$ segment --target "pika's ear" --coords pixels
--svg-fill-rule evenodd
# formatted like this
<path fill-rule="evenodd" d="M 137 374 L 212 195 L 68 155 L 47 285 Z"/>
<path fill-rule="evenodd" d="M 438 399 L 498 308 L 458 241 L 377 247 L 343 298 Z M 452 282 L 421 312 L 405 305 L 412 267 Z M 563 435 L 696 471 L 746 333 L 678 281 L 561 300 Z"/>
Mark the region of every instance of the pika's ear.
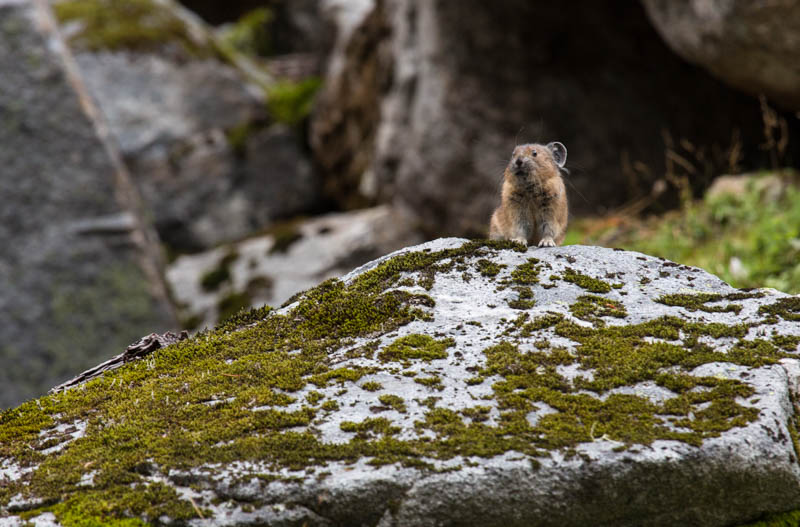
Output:
<path fill-rule="evenodd" d="M 551 152 L 557 165 L 560 167 L 564 167 L 567 157 L 567 149 L 562 143 L 558 142 L 552 142 L 546 145 Z"/>

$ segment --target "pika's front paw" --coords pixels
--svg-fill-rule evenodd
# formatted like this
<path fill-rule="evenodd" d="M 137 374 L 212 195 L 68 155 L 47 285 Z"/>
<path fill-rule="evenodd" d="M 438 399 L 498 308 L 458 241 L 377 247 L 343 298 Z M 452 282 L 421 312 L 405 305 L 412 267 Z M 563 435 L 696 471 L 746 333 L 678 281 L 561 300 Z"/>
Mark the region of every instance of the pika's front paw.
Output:
<path fill-rule="evenodd" d="M 541 239 L 538 245 L 538 247 L 555 247 L 556 245 L 555 241 L 550 237 L 546 237 Z"/>
<path fill-rule="evenodd" d="M 523 245 L 527 247 L 527 239 L 522 237 L 515 237 L 517 238 L 512 238 L 512 240 L 511 241 L 522 244 Z"/>

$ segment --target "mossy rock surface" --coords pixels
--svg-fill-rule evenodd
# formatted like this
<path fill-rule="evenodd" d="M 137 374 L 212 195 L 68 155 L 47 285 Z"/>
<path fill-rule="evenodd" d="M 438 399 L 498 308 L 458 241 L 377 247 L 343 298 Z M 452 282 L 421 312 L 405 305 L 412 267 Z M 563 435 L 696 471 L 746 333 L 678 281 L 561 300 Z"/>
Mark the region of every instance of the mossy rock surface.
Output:
<path fill-rule="evenodd" d="M 280 309 L 243 313 L 218 327 L 68 392 L 35 400 L 0 416 L 0 512 L 13 518 L 57 521 L 64 525 L 125 524 L 384 526 L 471 525 L 737 525 L 800 508 L 800 487 L 793 391 L 800 374 L 795 298 L 770 290 L 738 291 L 703 271 L 631 252 L 580 246 L 527 250 L 518 244 L 450 239 L 434 241 L 395 253 L 305 292 Z M 534 301 L 529 307 L 513 308 L 522 275 Z M 464 279 L 464 269 L 496 269 Z"/>

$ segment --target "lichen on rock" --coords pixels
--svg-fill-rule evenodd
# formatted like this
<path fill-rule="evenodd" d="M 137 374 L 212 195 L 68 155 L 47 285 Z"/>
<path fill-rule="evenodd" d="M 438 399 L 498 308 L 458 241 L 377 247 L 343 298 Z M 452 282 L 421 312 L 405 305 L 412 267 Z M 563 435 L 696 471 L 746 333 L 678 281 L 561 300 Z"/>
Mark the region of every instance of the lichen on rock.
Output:
<path fill-rule="evenodd" d="M 9 479 L 0 491 L 2 511 L 27 519 L 51 513 L 64 525 L 76 525 L 78 516 L 103 521 L 185 522 L 201 525 L 201 515 L 220 524 L 429 525 L 432 517 L 447 523 L 570 525 L 635 523 L 729 525 L 800 507 L 799 470 L 793 438 L 797 436 L 791 385 L 796 382 L 800 329 L 793 321 L 793 298 L 772 291 L 738 292 L 712 276 L 694 270 L 659 276 L 660 261 L 629 252 L 578 246 L 542 250 L 501 242 L 443 239 L 394 253 L 301 294 L 280 309 L 253 311 L 74 390 L 42 398 L 0 415 L 0 466 Z M 713 292 L 736 300 L 741 310 L 693 310 L 662 300 L 669 295 L 702 295 Z M 594 279 L 612 272 L 629 290 L 596 287 Z M 550 288 L 537 280 L 542 267 L 562 278 Z M 657 485 L 660 498 L 630 501 L 630 496 Z M 508 305 L 528 290 L 535 303 L 520 310 Z M 78 438 L 56 431 L 83 422 L 86 430 Z M 546 518 L 554 493 L 566 497 Z M 685 297 L 704 305 L 717 299 Z M 477 270 L 467 282 L 462 275 L 469 268 Z M 585 485 L 597 490 L 581 498 Z M 45 455 L 56 441 L 62 449 Z"/>

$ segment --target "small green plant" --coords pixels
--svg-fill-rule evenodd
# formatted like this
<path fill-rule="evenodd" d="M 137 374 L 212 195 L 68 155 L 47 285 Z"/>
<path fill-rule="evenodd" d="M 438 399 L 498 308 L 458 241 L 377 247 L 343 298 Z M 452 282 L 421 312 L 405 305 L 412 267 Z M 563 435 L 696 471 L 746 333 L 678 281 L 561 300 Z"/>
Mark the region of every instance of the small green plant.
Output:
<path fill-rule="evenodd" d="M 425 361 L 439 359 L 443 359 L 448 357 L 447 348 L 451 347 L 455 345 L 455 340 L 451 338 L 437 340 L 427 335 L 419 334 L 412 334 L 399 338 L 387 346 L 379 352 L 378 357 L 381 361 L 399 361 L 405 364 L 410 364 L 409 360 L 418 359 Z"/>
<path fill-rule="evenodd" d="M 315 96 L 322 83 L 321 79 L 317 77 L 311 77 L 298 82 L 285 80 L 277 83 L 267 89 L 268 108 L 274 121 L 294 126 L 300 124 L 311 112 Z"/>
<path fill-rule="evenodd" d="M 494 277 L 507 265 L 503 264 L 497 264 L 487 259 L 480 259 L 477 263 L 477 268 L 481 275 L 488 277 Z"/>
<path fill-rule="evenodd" d="M 406 406 L 405 402 L 403 398 L 399 396 L 390 394 L 385 394 L 380 396 L 379 395 L 379 400 L 382 404 L 390 407 L 401 413 L 406 413 Z"/>

